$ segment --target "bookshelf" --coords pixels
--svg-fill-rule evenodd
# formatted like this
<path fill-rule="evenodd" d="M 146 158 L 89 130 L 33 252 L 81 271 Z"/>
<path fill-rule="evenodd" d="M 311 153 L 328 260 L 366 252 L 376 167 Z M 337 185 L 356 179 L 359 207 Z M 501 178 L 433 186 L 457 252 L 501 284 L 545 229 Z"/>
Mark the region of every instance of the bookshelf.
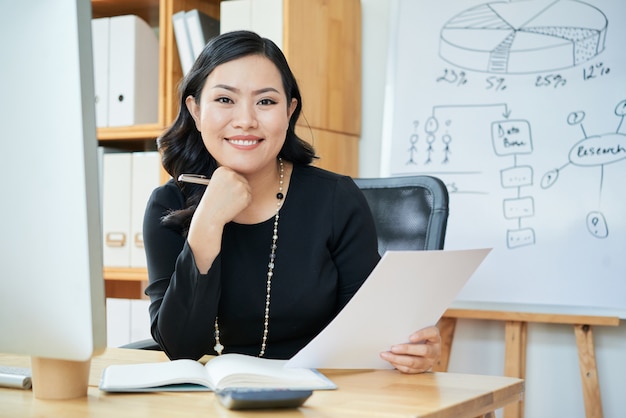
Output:
<path fill-rule="evenodd" d="M 359 0 L 330 1 L 326 0 L 282 0 L 282 14 L 278 18 L 283 30 L 283 50 L 300 85 L 304 103 L 303 115 L 296 131 L 303 139 L 312 142 L 321 158 L 316 164 L 323 168 L 353 176 L 358 175 L 358 146 L 361 122 L 361 13 Z M 172 15 L 182 10 L 197 9 L 213 18 L 220 19 L 220 0 L 92 0 L 92 14 L 94 18 L 134 14 L 146 21 L 157 32 L 159 41 L 158 123 L 130 126 L 97 128 L 97 136 L 100 145 L 132 151 L 156 150 L 156 139 L 173 120 L 178 112 L 178 84 L 183 75 L 178 55 L 172 21 Z M 143 268 L 116 268 L 106 267 L 104 271 L 108 297 L 142 298 L 148 272 Z M 165 183 L 170 176 L 162 170 L 161 179 Z"/>
<path fill-rule="evenodd" d="M 172 15 L 181 10 L 197 9 L 215 18 L 219 18 L 219 0 L 92 0 L 92 14 L 94 18 L 134 14 L 146 21 L 158 33 L 159 45 L 159 68 L 158 119 L 157 123 L 129 126 L 97 128 L 97 135 L 100 145 L 132 151 L 156 150 L 156 139 L 174 118 L 178 108 L 177 87 L 182 75 L 172 25 Z M 107 297 L 130 298 L 145 298 L 143 291 L 147 282 L 147 270 L 143 268 L 127 268 L 105 267 L 104 272 Z M 161 178 L 163 183 L 169 178 L 166 172 L 162 171 Z"/>

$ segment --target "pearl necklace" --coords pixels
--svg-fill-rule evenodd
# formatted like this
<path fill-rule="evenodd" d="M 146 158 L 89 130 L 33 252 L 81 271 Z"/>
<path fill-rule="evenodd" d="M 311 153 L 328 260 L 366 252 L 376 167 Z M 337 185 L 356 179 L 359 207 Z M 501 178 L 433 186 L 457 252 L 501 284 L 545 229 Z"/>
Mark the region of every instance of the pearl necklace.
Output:
<path fill-rule="evenodd" d="M 269 315 L 271 288 L 271 284 L 276 256 L 278 233 L 279 212 L 283 202 L 284 197 L 283 193 L 284 173 L 284 167 L 282 159 L 278 157 L 279 169 L 279 188 L 276 197 L 278 201 L 274 221 L 272 240 L 270 250 L 266 286 L 266 297 L 264 317 L 264 327 L 259 357 L 264 356 L 266 348 L 267 338 L 269 331 Z M 224 348 L 220 341 L 220 334 L 217 315 L 214 323 L 215 335 L 215 344 L 214 349 L 220 356 Z"/>

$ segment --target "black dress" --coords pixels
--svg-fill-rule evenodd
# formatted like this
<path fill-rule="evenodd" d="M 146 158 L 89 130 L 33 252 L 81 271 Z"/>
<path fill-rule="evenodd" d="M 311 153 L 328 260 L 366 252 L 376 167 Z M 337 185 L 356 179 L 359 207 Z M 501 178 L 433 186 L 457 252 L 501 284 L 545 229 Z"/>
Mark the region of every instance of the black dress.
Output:
<path fill-rule="evenodd" d="M 219 316 L 220 339 L 225 348 L 224 352 L 235 352 L 253 355 L 259 354 L 263 332 L 267 273 L 274 218 L 258 224 L 249 225 L 228 223 L 223 232 L 221 251 L 206 275 L 199 274 L 192 253 L 184 237 L 178 232 L 161 224 L 161 218 L 168 210 L 184 208 L 184 196 L 174 182 L 170 181 L 153 192 L 148 203 L 144 220 L 144 240 L 148 263 L 149 285 L 145 293 L 150 297 L 151 333 L 170 358 L 199 358 L 205 354 L 214 354 L 214 319 Z M 269 330 L 265 358 L 290 358 L 323 329 L 345 305 L 362 284 L 379 260 L 374 222 L 365 198 L 352 179 L 310 166 L 294 166 L 287 195 L 280 212 L 276 257 L 271 290 Z"/>

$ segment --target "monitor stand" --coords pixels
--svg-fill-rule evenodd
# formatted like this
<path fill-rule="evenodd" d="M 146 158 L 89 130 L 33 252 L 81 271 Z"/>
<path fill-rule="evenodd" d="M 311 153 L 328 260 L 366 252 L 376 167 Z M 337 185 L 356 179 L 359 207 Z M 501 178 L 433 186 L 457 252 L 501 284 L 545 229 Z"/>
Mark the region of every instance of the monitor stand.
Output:
<path fill-rule="evenodd" d="M 83 361 L 74 361 L 35 357 L 31 357 L 32 377 L 32 385 L 35 398 L 42 399 L 71 399 L 86 396 L 88 385 L 91 360 Z"/>

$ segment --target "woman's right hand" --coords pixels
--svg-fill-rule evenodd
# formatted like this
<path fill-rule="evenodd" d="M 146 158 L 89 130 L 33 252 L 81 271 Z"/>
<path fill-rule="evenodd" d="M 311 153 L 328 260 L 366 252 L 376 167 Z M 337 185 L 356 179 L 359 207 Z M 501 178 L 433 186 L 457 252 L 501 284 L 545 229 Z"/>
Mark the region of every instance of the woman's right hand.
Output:
<path fill-rule="evenodd" d="M 196 211 L 194 218 L 200 218 L 205 221 L 212 222 L 216 222 L 223 225 L 231 221 L 250 204 L 252 198 L 250 186 L 245 178 L 231 169 L 223 166 L 215 170 Z"/>
<path fill-rule="evenodd" d="M 200 202 L 192 218 L 187 239 L 194 256 L 197 267 L 202 275 L 207 272 L 221 248 L 221 237 L 224 225 L 232 220 L 250 204 L 252 198 L 250 186 L 245 178 L 229 168 L 222 166 L 215 170 Z"/>

